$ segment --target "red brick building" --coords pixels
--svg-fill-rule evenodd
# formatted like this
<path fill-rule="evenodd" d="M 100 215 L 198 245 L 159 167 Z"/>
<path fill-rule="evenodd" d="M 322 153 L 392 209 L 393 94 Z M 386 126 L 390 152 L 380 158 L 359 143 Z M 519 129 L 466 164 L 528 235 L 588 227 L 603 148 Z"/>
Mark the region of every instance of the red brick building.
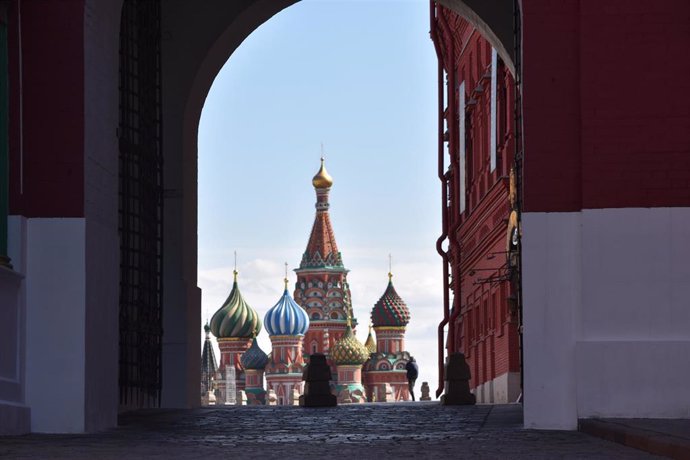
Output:
<path fill-rule="evenodd" d="M 439 145 L 443 152 L 442 171 L 446 185 L 444 233 L 449 241 L 447 256 L 451 278 L 449 287 L 453 294 L 446 346 L 449 353 L 459 351 L 464 353 L 472 373 L 471 385 L 480 403 L 501 403 L 515 401 L 520 395 L 520 372 L 518 318 L 516 305 L 517 291 L 510 279 L 515 267 L 511 267 L 507 244 L 508 222 L 512 209 L 509 193 L 515 146 L 513 106 L 515 84 L 511 74 L 489 42 L 466 20 L 451 10 L 438 6 L 432 22 L 432 37 L 442 69 L 439 104 Z"/>

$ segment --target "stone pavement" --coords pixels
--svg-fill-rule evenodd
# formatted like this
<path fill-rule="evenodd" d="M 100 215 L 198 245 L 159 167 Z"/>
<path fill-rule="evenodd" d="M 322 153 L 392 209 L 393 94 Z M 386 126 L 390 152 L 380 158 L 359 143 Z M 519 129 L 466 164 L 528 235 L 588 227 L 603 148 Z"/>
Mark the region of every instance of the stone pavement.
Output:
<path fill-rule="evenodd" d="M 121 416 L 121 427 L 102 433 L 83 435 L 33 435 L 0 438 L 0 457 L 16 459 L 161 459 L 260 458 L 264 459 L 319 458 L 349 458 L 353 460 L 396 458 L 575 459 L 621 459 L 654 458 L 647 453 L 576 432 L 523 430 L 522 425 L 522 411 L 519 405 L 442 406 L 436 402 L 418 403 L 379 403 L 321 408 L 266 406 L 235 406 L 186 410 L 159 410 L 141 411 Z"/>

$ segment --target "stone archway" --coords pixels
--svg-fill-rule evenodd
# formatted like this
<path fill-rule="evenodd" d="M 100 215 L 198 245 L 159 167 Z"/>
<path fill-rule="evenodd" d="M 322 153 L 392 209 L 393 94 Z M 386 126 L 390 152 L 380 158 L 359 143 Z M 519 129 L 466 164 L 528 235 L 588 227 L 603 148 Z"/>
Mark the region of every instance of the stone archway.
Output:
<path fill-rule="evenodd" d="M 163 37 L 163 98 L 165 102 L 163 143 L 165 156 L 166 226 L 164 238 L 166 254 L 176 254 L 165 262 L 165 278 L 180 282 L 166 282 L 165 331 L 176 336 L 164 339 L 164 374 L 163 405 L 173 404 L 184 393 L 187 397 L 196 399 L 196 383 L 185 370 L 189 363 L 179 360 L 176 354 L 168 354 L 170 362 L 166 360 L 165 341 L 190 344 L 194 348 L 199 328 L 200 294 L 196 286 L 197 158 L 197 132 L 203 104 L 217 73 L 244 39 L 271 17 L 297 1 L 293 0 L 272 1 L 257 0 L 230 4 L 220 1 L 208 1 L 192 10 L 182 1 L 166 1 L 163 5 L 162 29 Z M 494 6 L 499 9 L 483 8 L 481 2 L 452 1 L 448 6 L 463 14 L 467 14 L 486 30 L 501 27 L 500 32 L 490 34 L 497 48 L 504 51 L 506 62 L 512 63 L 513 0 L 497 0 Z M 186 375 L 187 381 L 184 388 L 176 389 L 174 399 L 170 387 L 166 390 L 166 381 L 178 387 L 181 375 Z M 180 329 L 178 322 L 192 318 L 197 328 Z M 198 367 L 195 362 L 198 358 L 192 355 L 187 357 L 194 373 Z M 194 392 L 186 393 L 193 388 Z"/>

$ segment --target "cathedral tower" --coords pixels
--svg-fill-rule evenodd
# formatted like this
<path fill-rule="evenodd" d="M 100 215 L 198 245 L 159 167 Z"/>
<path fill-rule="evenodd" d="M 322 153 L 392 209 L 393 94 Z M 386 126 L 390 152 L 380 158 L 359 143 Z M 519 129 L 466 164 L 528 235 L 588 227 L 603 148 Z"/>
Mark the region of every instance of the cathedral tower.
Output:
<path fill-rule="evenodd" d="M 257 313 L 244 299 L 238 287 L 237 279 L 238 271 L 233 272 L 234 277 L 232 289 L 227 299 L 218 311 L 213 316 L 210 323 L 210 330 L 217 339 L 221 355 L 219 369 L 224 385 L 219 388 L 221 395 L 222 403 L 230 403 L 235 400 L 234 392 L 228 394 L 228 389 L 234 386 L 237 391 L 244 389 L 245 383 L 244 370 L 240 361 L 240 357 L 248 348 L 261 329 L 261 321 Z M 235 386 L 229 380 L 233 373 L 235 377 Z"/>
<path fill-rule="evenodd" d="M 345 334 L 348 317 L 353 318 L 349 286 L 347 282 L 347 269 L 343 266 L 342 258 L 337 246 L 329 215 L 329 194 L 333 180 L 326 170 L 323 157 L 319 171 L 313 178 L 312 183 L 316 192 L 316 215 L 306 250 L 303 255 L 299 268 L 295 270 L 298 277 L 293 297 L 308 313 L 310 320 L 310 326 L 304 340 L 304 355 L 308 356 L 314 353 L 324 353 L 328 358 L 332 346 Z M 356 326 L 354 318 L 351 323 Z"/>
<path fill-rule="evenodd" d="M 309 327 L 309 319 L 306 312 L 290 297 L 287 286 L 289 281 L 286 277 L 284 293 L 277 303 L 266 313 L 264 322 L 272 344 L 272 351 L 266 367 L 266 377 L 268 389 L 275 391 L 279 405 L 292 405 L 296 403 L 297 397 L 303 393 L 303 387 L 302 374 L 305 363 L 303 357 L 303 338 Z"/>
<path fill-rule="evenodd" d="M 404 334 L 410 319 L 410 311 L 403 299 L 397 293 L 392 282 L 393 275 L 389 272 L 389 281 L 386 289 L 381 297 L 374 306 L 371 313 L 371 317 L 376 337 L 376 349 L 364 366 L 365 386 L 368 394 L 380 402 L 387 392 L 387 388 L 390 387 L 395 401 L 409 399 L 405 366 L 410 358 L 409 352 L 405 350 Z M 369 345 L 374 345 L 372 339 Z"/>

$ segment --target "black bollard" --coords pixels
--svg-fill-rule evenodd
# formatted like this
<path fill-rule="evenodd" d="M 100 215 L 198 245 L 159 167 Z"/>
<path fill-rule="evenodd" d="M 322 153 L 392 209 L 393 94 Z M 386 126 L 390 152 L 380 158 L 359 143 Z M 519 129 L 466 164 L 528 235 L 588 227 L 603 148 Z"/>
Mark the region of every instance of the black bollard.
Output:
<path fill-rule="evenodd" d="M 331 371 L 324 354 L 318 353 L 310 355 L 309 362 L 305 367 L 303 371 L 303 380 L 305 381 L 304 390 L 304 394 L 299 397 L 299 405 L 305 407 L 329 407 L 338 405 L 336 396 L 332 394 L 330 389 Z"/>
<path fill-rule="evenodd" d="M 441 398 L 442 405 L 472 405 L 476 404 L 476 396 L 470 392 L 469 386 L 469 382 L 471 375 L 470 369 L 466 361 L 463 353 L 454 353 L 448 356 L 445 366 L 445 393 Z"/>

